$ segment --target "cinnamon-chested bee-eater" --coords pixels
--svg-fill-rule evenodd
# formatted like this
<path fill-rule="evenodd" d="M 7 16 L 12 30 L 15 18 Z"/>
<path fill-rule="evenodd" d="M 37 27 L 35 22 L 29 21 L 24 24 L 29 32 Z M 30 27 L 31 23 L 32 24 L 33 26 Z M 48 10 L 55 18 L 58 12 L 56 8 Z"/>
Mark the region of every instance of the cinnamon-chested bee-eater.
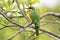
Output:
<path fill-rule="evenodd" d="M 34 7 L 29 7 L 28 10 L 28 14 L 31 21 L 32 19 L 32 21 L 35 26 L 36 34 L 37 37 L 39 34 L 39 16 L 37 12 L 36 12 Z"/>

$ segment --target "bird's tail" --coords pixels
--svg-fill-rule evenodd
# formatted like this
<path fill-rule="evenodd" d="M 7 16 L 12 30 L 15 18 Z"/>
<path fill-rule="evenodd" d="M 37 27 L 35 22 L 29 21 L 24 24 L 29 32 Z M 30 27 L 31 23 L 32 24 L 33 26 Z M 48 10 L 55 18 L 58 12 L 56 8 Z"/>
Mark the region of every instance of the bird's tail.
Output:
<path fill-rule="evenodd" d="M 39 26 L 36 22 L 35 24 L 36 36 L 39 36 Z"/>

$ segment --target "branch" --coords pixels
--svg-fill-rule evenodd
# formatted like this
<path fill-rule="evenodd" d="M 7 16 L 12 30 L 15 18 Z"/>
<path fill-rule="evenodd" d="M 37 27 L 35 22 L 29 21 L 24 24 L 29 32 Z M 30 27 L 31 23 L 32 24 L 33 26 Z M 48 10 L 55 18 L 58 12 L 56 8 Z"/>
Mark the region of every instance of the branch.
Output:
<path fill-rule="evenodd" d="M 59 39 L 49 34 L 47 35 L 55 40 L 59 40 Z"/>
<path fill-rule="evenodd" d="M 53 36 L 59 39 L 60 39 L 60 35 L 58 35 L 49 31 L 45 30 L 42 28 L 39 29 L 44 32 Z"/>
<path fill-rule="evenodd" d="M 6 15 L 8 12 L 12 12 L 10 13 L 15 12 L 22 14 L 20 12 L 14 11 L 10 10 L 12 11 L 8 11 L 2 8 L 0 8 L 3 12 L 5 12 Z"/>
<path fill-rule="evenodd" d="M 9 40 L 13 39 L 16 35 L 21 33 L 21 32 L 25 30 L 24 28 L 25 28 L 31 25 L 33 23 L 31 22 L 27 24 L 24 26 L 25 27 L 21 29 L 16 32 L 15 34 L 8 38 L 8 40 Z M 31 31 L 30 30 L 30 32 L 31 32 Z"/>
<path fill-rule="evenodd" d="M 29 39 L 34 36 L 35 32 L 32 32 L 31 36 L 30 36 L 26 39 Z M 43 32 L 39 32 L 39 34 L 43 34 Z M 40 36 L 35 36 L 38 37 Z"/>
<path fill-rule="evenodd" d="M 60 39 L 60 36 L 57 35 L 53 33 L 48 31 L 41 28 L 38 30 L 40 30 L 48 34 L 53 36 L 53 38 L 57 37 L 56 38 Z M 17 34 L 21 33 L 24 29 L 21 30 L 20 28 L 20 30 L 15 33 L 15 34 L 8 38 L 10 40 L 14 38 Z M 33 26 L 32 28 L 34 28 Z M 29 32 L 31 32 L 30 30 Z M 42 34 L 41 32 L 40 34 Z"/>
<path fill-rule="evenodd" d="M 44 14 L 40 16 L 40 20 L 41 19 L 48 15 L 52 15 L 58 17 L 60 17 L 60 13 L 51 12 L 48 12 L 44 13 Z M 14 16 L 12 17 L 9 18 L 15 18 L 24 17 L 22 16 Z"/>
<path fill-rule="evenodd" d="M 22 18 L 24 16 L 10 16 L 12 17 L 8 17 L 11 18 Z"/>
<path fill-rule="evenodd" d="M 27 27 L 25 26 L 29 26 L 33 23 L 32 22 L 24 26 L 24 27 L 18 24 L 10 19 L 9 18 L 8 16 L 0 12 L 0 14 L 10 22 L 22 28 Z M 51 32 L 45 30 L 41 28 L 40 29 L 40 30 L 48 34 L 52 35 L 57 38 L 60 39 L 60 36 L 57 35 Z M 41 16 L 41 18 L 39 19 L 41 19 L 47 15 L 43 15 L 45 16 Z M 58 16 L 57 13 L 56 15 Z M 33 26 L 32 28 L 34 28 Z M 52 14 L 51 13 L 51 15 L 52 15 Z"/>
<path fill-rule="evenodd" d="M 34 37 L 35 32 L 32 32 L 31 36 L 28 37 L 27 40 L 31 38 L 33 35 Z"/>
<path fill-rule="evenodd" d="M 54 33 L 48 31 L 41 28 L 38 30 L 40 30 L 50 35 L 52 35 L 52 36 L 57 38 L 60 39 L 60 36 L 59 36 Z M 33 28 L 35 27 L 30 27 Z M 17 34 L 20 32 L 16 33 Z M 28 25 L 28 24 L 27 23 L 27 25 Z"/>
<path fill-rule="evenodd" d="M 1 28 L 0 29 L 1 30 L 7 27 L 12 27 L 13 26 L 14 27 L 18 25 L 12 25 L 2 24 L 0 22 L 0 24 L 4 26 Z M 25 28 L 31 25 L 32 23 L 33 22 L 27 24 L 22 28 Z"/>
<path fill-rule="evenodd" d="M 25 11 L 22 11 L 18 2 L 18 0 L 16 0 L 17 6 L 20 11 L 27 21 L 30 22 L 31 21 L 28 17 L 24 12 Z"/>
<path fill-rule="evenodd" d="M 6 15 L 4 13 L 0 12 L 0 13 L 7 21 L 11 22 L 11 23 L 23 28 L 23 26 L 19 25 L 19 24 L 12 20 Z"/>
<path fill-rule="evenodd" d="M 10 40 L 14 38 L 14 37 L 24 31 L 24 30 L 25 29 L 20 28 L 22 29 L 20 29 L 14 34 L 10 37 L 7 39 Z M 33 31 L 28 31 L 29 32 L 35 32 Z M 25 31 L 26 31 L 28 30 L 26 30 Z"/>
<path fill-rule="evenodd" d="M 60 13 L 51 12 L 48 12 L 44 13 L 44 14 L 40 16 L 40 20 L 41 19 L 48 15 L 52 15 L 56 17 L 60 17 Z"/>
<path fill-rule="evenodd" d="M 50 21 L 47 20 L 39 23 L 46 23 L 44 24 L 49 23 L 56 23 L 60 24 L 60 21 L 57 20 L 53 21 L 54 20 Z"/>
<path fill-rule="evenodd" d="M 45 30 L 44 29 L 40 27 L 39 30 L 51 35 L 59 39 L 60 39 L 60 35 L 58 35 L 49 31 Z M 33 28 L 35 27 L 30 27 Z"/>
<path fill-rule="evenodd" d="M 13 35 L 6 40 L 12 40 L 16 35 L 21 33 L 23 30 L 24 29 L 21 29 L 19 30 Z"/>
<path fill-rule="evenodd" d="M 3 25 L 2 29 L 1 27 L 0 30 L 1 30 L 7 27 L 13 27 L 11 26 L 15 27 L 17 25 Z"/>

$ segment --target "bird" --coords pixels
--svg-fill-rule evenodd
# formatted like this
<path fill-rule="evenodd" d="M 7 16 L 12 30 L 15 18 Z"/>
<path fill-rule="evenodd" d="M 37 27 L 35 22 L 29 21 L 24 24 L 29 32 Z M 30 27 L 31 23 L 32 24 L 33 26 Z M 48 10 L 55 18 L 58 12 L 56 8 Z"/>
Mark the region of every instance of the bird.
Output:
<path fill-rule="evenodd" d="M 28 15 L 30 20 L 32 20 L 32 23 L 36 26 L 34 27 L 35 29 L 36 36 L 39 36 L 39 16 L 37 12 L 36 12 L 34 7 L 29 7 L 28 10 Z"/>

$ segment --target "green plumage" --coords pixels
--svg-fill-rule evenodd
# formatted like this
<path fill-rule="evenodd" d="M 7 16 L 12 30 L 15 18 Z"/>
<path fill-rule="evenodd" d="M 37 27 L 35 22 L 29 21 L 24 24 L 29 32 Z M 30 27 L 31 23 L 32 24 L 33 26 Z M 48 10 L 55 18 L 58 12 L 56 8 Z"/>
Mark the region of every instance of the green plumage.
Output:
<path fill-rule="evenodd" d="M 38 13 L 34 10 L 31 10 L 30 17 L 35 26 L 36 34 L 38 37 L 39 33 L 39 17 Z"/>

